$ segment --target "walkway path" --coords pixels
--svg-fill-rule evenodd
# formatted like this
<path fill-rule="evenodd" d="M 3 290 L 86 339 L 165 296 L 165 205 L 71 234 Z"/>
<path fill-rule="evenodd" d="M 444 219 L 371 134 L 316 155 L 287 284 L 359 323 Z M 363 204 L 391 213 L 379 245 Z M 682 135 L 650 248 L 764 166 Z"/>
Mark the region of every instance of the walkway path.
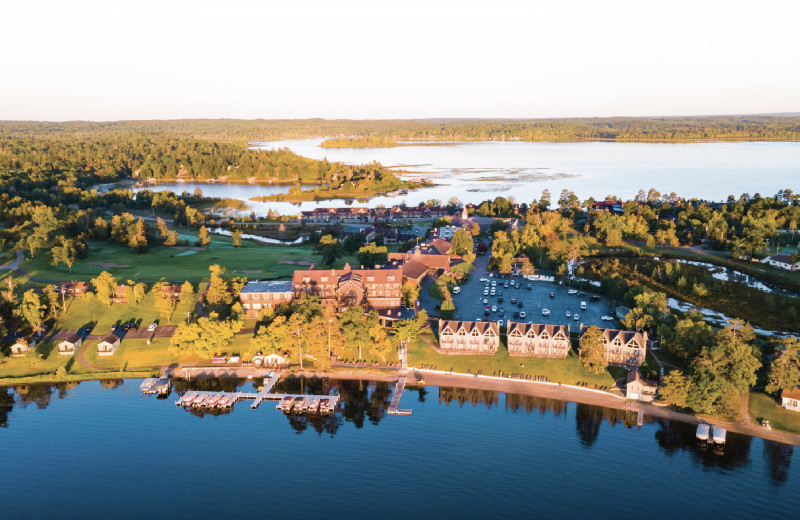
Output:
<path fill-rule="evenodd" d="M 196 305 L 196 311 L 199 316 L 204 317 L 208 317 L 208 314 L 204 311 L 203 304 L 204 299 L 207 292 L 210 286 L 210 282 L 206 282 L 206 286 L 201 292 L 198 298 Z"/>
<path fill-rule="evenodd" d="M 7 270 L 5 269 L 16 270 L 24 259 L 24 252 L 21 250 L 16 250 L 16 258 L 15 260 L 4 265 L 0 266 L 0 270 Z"/>

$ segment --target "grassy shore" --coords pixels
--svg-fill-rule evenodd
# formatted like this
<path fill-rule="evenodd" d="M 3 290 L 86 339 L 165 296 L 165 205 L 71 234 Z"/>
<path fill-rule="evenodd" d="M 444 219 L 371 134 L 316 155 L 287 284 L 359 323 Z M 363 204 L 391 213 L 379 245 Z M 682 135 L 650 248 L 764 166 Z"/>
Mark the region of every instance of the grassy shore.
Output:
<path fill-rule="evenodd" d="M 486 356 L 463 356 L 443 355 L 436 352 L 432 346 L 438 341 L 433 334 L 428 333 L 421 336 L 408 347 L 408 364 L 418 367 L 424 365 L 437 366 L 439 370 L 451 370 L 463 373 L 475 373 L 479 370 L 483 370 L 484 375 L 492 375 L 497 372 L 545 376 L 552 382 L 574 385 L 587 382 L 589 388 L 612 387 L 616 378 L 623 377 L 628 371 L 610 366 L 600 374 L 593 374 L 585 369 L 575 351 L 571 350 L 569 356 L 565 359 L 530 358 L 509 356 L 505 343 L 501 339 L 501 345 L 496 355 Z"/>
<path fill-rule="evenodd" d="M 773 429 L 784 431 L 796 434 L 800 434 L 800 412 L 791 411 L 786 409 L 779 405 L 773 397 L 761 392 L 752 391 L 749 396 L 750 414 L 754 421 L 759 424 L 762 419 L 768 420 Z"/>

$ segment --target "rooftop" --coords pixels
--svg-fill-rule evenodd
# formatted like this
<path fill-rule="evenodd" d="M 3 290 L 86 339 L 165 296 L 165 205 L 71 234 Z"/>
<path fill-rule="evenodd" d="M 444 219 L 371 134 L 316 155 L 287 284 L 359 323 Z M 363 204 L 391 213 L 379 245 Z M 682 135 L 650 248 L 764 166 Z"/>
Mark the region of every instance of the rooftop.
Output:
<path fill-rule="evenodd" d="M 294 292 L 294 287 L 291 281 L 249 281 L 239 293 L 260 293 L 283 292 Z"/>

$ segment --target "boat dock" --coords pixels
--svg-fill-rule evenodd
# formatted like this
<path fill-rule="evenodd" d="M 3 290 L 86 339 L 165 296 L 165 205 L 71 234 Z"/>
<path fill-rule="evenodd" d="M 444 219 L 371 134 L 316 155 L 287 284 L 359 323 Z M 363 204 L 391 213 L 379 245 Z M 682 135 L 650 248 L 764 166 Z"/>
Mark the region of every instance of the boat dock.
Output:
<path fill-rule="evenodd" d="M 251 409 L 257 409 L 264 400 L 276 400 L 280 401 L 288 397 L 295 399 L 307 399 L 316 398 L 327 403 L 324 412 L 320 407 L 320 413 L 331 413 L 339 402 L 339 395 L 318 395 L 271 393 L 272 389 L 280 378 L 278 372 L 273 372 L 263 380 L 263 385 L 258 392 L 235 392 L 213 391 L 188 391 L 175 402 L 175 406 L 194 408 L 232 408 L 237 401 L 244 400 L 252 400 Z"/>
<path fill-rule="evenodd" d="M 396 384 L 391 401 L 389 406 L 388 413 L 394 415 L 410 415 L 413 411 L 410 409 L 399 409 L 400 400 L 403 394 L 406 381 L 406 375 L 401 375 Z"/>
<path fill-rule="evenodd" d="M 145 394 L 157 394 L 164 395 L 168 394 L 171 388 L 171 382 L 169 378 L 148 378 L 143 381 L 140 386 L 140 390 Z"/>

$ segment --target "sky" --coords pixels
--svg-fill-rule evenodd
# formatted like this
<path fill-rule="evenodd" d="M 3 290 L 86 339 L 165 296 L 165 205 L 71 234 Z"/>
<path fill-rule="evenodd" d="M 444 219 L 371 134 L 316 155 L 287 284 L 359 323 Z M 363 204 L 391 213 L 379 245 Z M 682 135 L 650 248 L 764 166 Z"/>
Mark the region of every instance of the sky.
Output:
<path fill-rule="evenodd" d="M 645 116 L 774 113 L 800 112 L 800 44 L 797 39 L 800 2 L 792 0 L 719 1 L 701 0 L 532 0 L 524 1 L 370 0 L 209 1 L 149 0 L 1 0 L 0 11 L 0 120 L 100 120 L 198 118 L 347 118 L 358 119 L 456 117 L 509 118 Z"/>

